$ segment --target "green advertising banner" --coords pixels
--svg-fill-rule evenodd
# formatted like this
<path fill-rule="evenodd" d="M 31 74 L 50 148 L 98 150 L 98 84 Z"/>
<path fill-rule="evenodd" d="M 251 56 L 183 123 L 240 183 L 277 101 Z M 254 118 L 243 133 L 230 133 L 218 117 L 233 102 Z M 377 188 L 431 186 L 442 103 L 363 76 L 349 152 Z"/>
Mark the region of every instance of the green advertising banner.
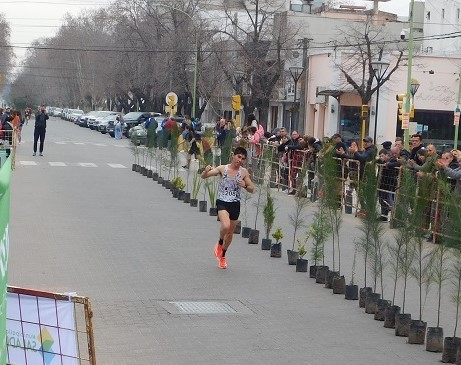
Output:
<path fill-rule="evenodd" d="M 10 193 L 11 160 L 11 159 L 10 156 L 0 169 L 0 365 L 6 365 L 6 314 L 7 292 L 7 273 L 9 249 L 9 235 L 8 231 L 9 221 Z"/>

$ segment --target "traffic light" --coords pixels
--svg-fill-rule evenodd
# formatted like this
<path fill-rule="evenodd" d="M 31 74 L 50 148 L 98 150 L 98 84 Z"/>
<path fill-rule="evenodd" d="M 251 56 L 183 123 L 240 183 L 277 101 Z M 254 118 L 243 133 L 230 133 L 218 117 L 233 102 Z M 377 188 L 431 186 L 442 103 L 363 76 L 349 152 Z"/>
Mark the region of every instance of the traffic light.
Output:
<path fill-rule="evenodd" d="M 241 107 L 241 96 L 239 95 L 235 95 L 231 96 L 232 109 L 235 111 L 240 111 Z"/>
<path fill-rule="evenodd" d="M 401 121 L 403 120 L 404 106 L 405 106 L 406 98 L 406 94 L 397 94 L 396 97 L 396 99 L 398 103 L 398 120 Z"/>
<path fill-rule="evenodd" d="M 369 109 L 368 105 L 362 105 L 361 108 L 361 117 L 363 118 L 367 118 L 369 114 Z"/>

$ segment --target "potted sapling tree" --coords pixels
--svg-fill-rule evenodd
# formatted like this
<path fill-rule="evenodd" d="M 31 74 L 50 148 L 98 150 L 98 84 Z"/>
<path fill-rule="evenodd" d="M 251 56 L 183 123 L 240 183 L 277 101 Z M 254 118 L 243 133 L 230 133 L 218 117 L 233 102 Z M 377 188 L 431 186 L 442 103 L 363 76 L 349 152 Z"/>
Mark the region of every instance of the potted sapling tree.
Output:
<path fill-rule="evenodd" d="M 442 356 L 442 363 L 455 363 L 458 357 L 459 349 L 461 346 L 461 338 L 457 336 L 457 329 L 459 318 L 459 311 L 461 304 L 461 251 L 459 247 L 455 247 L 450 249 L 453 259 L 452 264 L 449 271 L 451 279 L 452 288 L 451 299 L 456 308 L 455 315 L 453 337 L 445 337 L 444 342 Z"/>
<path fill-rule="evenodd" d="M 306 234 L 303 242 L 299 239 L 297 239 L 298 246 L 298 250 L 297 251 L 299 256 L 296 262 L 296 272 L 307 272 L 308 266 L 308 260 L 303 258 L 307 253 L 306 245 L 311 235 L 310 230 L 307 230 Z"/>
<path fill-rule="evenodd" d="M 357 248 L 357 244 L 355 244 L 353 260 L 351 272 L 351 280 L 349 284 L 345 286 L 345 299 L 348 300 L 358 300 L 358 285 L 355 284 L 355 274 L 356 262 Z"/>
<path fill-rule="evenodd" d="M 198 198 L 197 198 L 201 188 L 202 182 L 201 175 L 198 171 L 194 171 L 193 181 L 192 188 L 190 203 L 191 208 L 192 207 L 197 207 L 198 205 Z"/>
<path fill-rule="evenodd" d="M 264 222 L 265 232 L 265 238 L 262 239 L 261 246 L 261 250 L 270 250 L 272 241 L 269 237 L 275 220 L 276 209 L 274 205 L 274 199 L 271 194 L 271 191 L 268 187 L 266 194 L 266 200 L 263 211 Z"/>
<path fill-rule="evenodd" d="M 281 240 L 283 239 L 283 235 L 282 230 L 279 226 L 276 230 L 272 235 L 272 236 L 275 240 L 275 244 L 274 242 L 271 244 L 270 257 L 274 257 L 279 258 L 282 256 L 282 244 Z"/>
<path fill-rule="evenodd" d="M 311 227 L 311 233 L 313 241 L 311 252 L 311 260 L 313 264 L 310 268 L 310 278 L 315 278 L 317 283 L 325 283 L 325 273 L 328 272 L 328 266 L 325 266 L 324 246 L 326 241 L 331 233 L 331 228 L 328 223 L 327 213 L 321 199 L 314 217 L 313 223 Z"/>
<path fill-rule="evenodd" d="M 130 145 L 130 149 L 132 153 L 134 158 L 134 162 L 132 165 L 132 171 L 138 172 L 140 171 L 139 156 L 140 150 L 139 152 L 139 147 L 136 141 L 136 137 L 134 141 L 132 137 Z"/>
<path fill-rule="evenodd" d="M 385 313 L 386 308 L 392 304 L 389 300 L 384 299 L 384 291 L 383 274 L 386 263 L 385 251 L 386 243 L 383 239 L 384 235 L 384 228 L 378 219 L 378 215 L 376 213 L 375 220 L 376 218 L 375 224 L 372 225 L 372 249 L 371 262 L 373 278 L 373 292 L 377 294 L 378 286 L 378 280 L 379 282 L 380 290 L 375 303 L 369 305 L 369 313 L 374 314 L 374 319 L 380 321 L 384 321 Z"/>
<path fill-rule="evenodd" d="M 208 193 L 208 196 L 210 204 L 209 215 L 212 216 L 216 216 L 218 215 L 218 211 L 216 205 L 216 196 L 219 183 L 216 177 L 211 177 L 205 181 L 205 189 Z"/>
<path fill-rule="evenodd" d="M 251 199 L 252 197 L 250 193 L 249 193 L 245 190 L 244 189 L 241 193 L 241 200 L 243 203 L 243 220 L 244 226 L 242 227 L 241 234 L 243 238 L 249 238 L 251 230 L 251 227 L 248 226 L 248 203 Z"/>
<path fill-rule="evenodd" d="M 393 292 L 391 305 L 385 309 L 384 318 L 384 328 L 395 328 L 395 315 L 400 312 L 400 306 L 395 305 L 396 291 L 398 282 L 401 272 L 399 266 L 400 260 L 400 256 L 402 252 L 403 245 L 403 241 L 399 235 L 395 235 L 393 243 L 388 245 L 389 258 L 388 262 L 390 267 L 391 276 L 393 283 Z"/>
<path fill-rule="evenodd" d="M 447 267 L 447 263 L 449 250 L 443 241 L 442 235 L 440 238 L 442 242 L 434 247 L 430 254 L 433 261 L 433 280 L 437 287 L 437 322 L 436 327 L 427 327 L 426 347 L 426 351 L 435 352 L 443 352 L 443 329 L 440 325 L 441 304 L 442 294 L 442 289 L 445 282 L 449 277 L 449 271 Z"/>
<path fill-rule="evenodd" d="M 173 197 L 175 197 L 181 200 L 184 198 L 184 192 L 185 184 L 180 176 L 178 176 L 172 180 L 172 183 L 175 189 L 173 192 Z M 182 194 L 182 199 L 180 199 L 181 197 Z"/>
<path fill-rule="evenodd" d="M 296 238 L 298 230 L 306 227 L 304 211 L 308 204 L 308 200 L 301 195 L 303 194 L 297 194 L 294 198 L 294 209 L 292 214 L 289 214 L 289 221 L 293 228 L 292 248 L 291 250 L 287 249 L 288 263 L 290 265 L 296 265 L 296 262 L 299 256 L 298 252 L 295 249 Z"/>

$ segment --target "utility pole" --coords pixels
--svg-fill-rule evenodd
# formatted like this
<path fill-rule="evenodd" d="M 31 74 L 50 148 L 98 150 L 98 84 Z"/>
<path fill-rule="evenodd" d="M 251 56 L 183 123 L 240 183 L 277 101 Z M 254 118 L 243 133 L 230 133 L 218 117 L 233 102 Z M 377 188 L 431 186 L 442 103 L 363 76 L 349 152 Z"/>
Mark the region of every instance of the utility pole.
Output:
<path fill-rule="evenodd" d="M 459 82 L 459 88 L 458 93 L 457 104 L 455 112 L 454 125 L 455 125 L 454 144 L 454 149 L 457 149 L 458 142 L 459 126 L 460 113 L 461 105 L 460 107 L 461 101 L 461 69 L 460 72 L 458 76 Z"/>
<path fill-rule="evenodd" d="M 414 0 L 411 0 L 410 4 L 409 15 L 409 31 L 408 54 L 408 63 L 407 84 L 405 109 L 405 113 L 410 113 L 410 103 L 412 71 L 412 66 L 414 47 Z M 404 141 L 405 149 L 409 150 L 409 125 L 407 125 L 404 134 Z"/>
<path fill-rule="evenodd" d="M 303 135 L 305 128 L 306 102 L 306 90 L 308 83 L 309 70 L 308 55 L 309 42 L 313 39 L 311 38 L 304 38 L 300 40 L 300 44 L 302 44 L 303 53 L 302 66 L 304 70 L 304 75 L 301 80 L 300 106 L 299 109 L 299 120 L 302 121 L 298 125 L 300 135 Z"/>

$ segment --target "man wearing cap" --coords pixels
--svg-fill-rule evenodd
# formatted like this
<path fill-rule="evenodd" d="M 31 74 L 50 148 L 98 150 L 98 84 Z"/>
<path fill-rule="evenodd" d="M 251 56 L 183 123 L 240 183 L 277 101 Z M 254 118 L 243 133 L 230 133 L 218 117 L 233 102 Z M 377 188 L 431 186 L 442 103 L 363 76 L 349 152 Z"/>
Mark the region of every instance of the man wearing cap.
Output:
<path fill-rule="evenodd" d="M 383 147 L 383 149 L 385 149 L 389 151 L 391 151 L 392 143 L 391 141 L 386 141 L 381 144 Z"/>

